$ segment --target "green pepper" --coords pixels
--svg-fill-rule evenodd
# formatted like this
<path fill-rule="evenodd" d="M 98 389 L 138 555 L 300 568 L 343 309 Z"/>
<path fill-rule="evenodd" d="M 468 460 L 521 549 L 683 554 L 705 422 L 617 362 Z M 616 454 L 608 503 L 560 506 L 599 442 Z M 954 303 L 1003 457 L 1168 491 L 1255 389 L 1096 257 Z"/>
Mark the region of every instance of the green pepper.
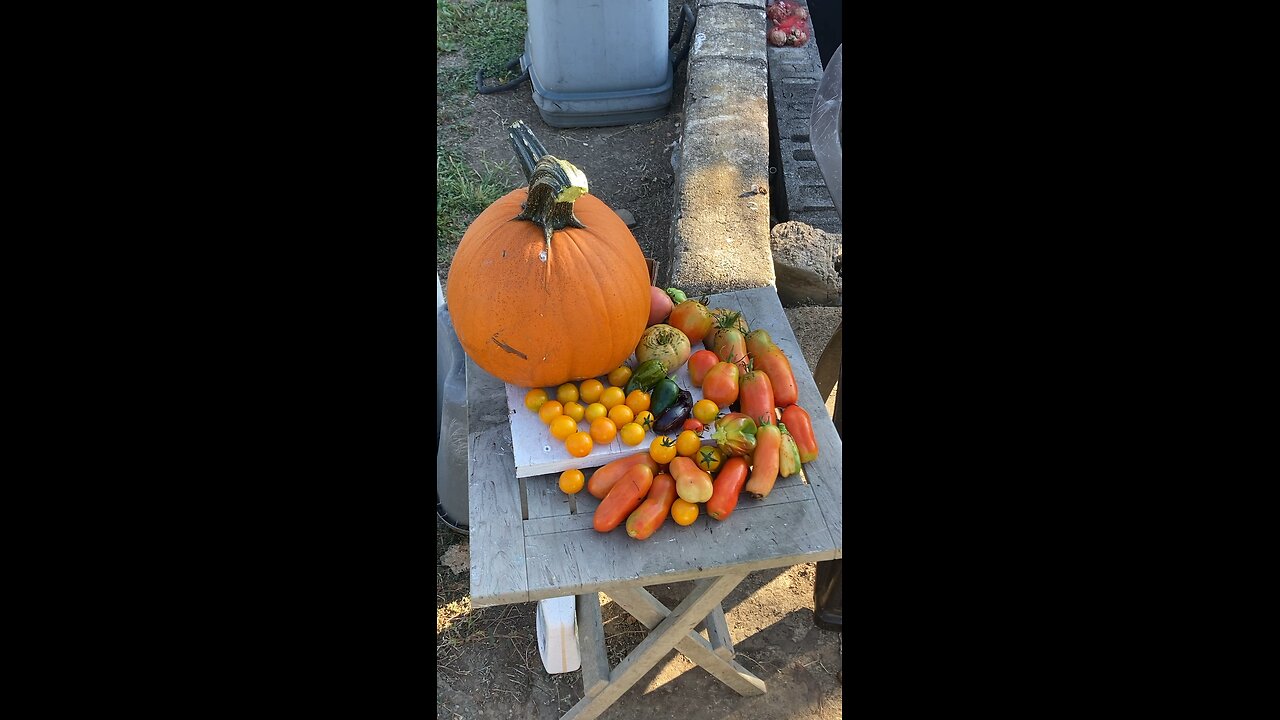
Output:
<path fill-rule="evenodd" d="M 640 364 L 633 373 L 624 390 L 626 395 L 637 389 L 648 391 L 652 388 L 661 380 L 667 376 L 667 369 L 660 359 L 652 358 Z"/>
<path fill-rule="evenodd" d="M 665 292 L 672 300 L 676 305 L 687 300 L 687 295 L 682 291 L 673 287 L 671 288 L 666 288 Z"/>
<path fill-rule="evenodd" d="M 669 377 L 665 377 L 654 386 L 652 393 L 650 409 L 655 418 L 660 417 L 665 410 L 673 404 L 679 397 L 680 389 L 676 382 Z"/>

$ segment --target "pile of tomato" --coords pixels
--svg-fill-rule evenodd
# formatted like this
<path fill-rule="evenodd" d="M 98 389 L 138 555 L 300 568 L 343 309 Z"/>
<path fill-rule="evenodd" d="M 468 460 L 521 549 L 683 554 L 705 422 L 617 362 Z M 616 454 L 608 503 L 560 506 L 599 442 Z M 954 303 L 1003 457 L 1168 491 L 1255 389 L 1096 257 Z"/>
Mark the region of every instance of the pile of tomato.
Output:
<path fill-rule="evenodd" d="M 639 388 L 626 395 L 623 388 L 631 378 L 632 368 L 624 365 L 610 372 L 604 379 L 608 384 L 597 378 L 584 380 L 577 384 L 568 381 L 554 389 L 554 396 L 544 388 L 529 389 L 524 398 L 525 407 L 546 424 L 552 438 L 563 443 L 571 456 L 579 458 L 589 456 L 596 444 L 606 445 L 618 439 L 626 446 L 640 446 L 651 432 L 655 418 L 650 410 L 652 394 Z M 667 439 L 672 447 L 688 448 L 701 445 L 700 432 L 720 414 L 720 410 L 712 401 L 701 400 L 694 404 L 693 416 L 701 422 L 686 422 L 686 429 L 673 439 L 661 435 L 652 441 L 651 446 L 661 448 Z"/>
<path fill-rule="evenodd" d="M 641 541 L 653 535 L 668 517 L 680 525 L 692 524 L 702 512 L 721 522 L 732 514 L 741 494 L 760 500 L 768 496 L 777 480 L 800 472 L 802 464 L 817 459 L 819 451 L 810 417 L 798 404 L 798 387 L 789 360 L 764 329 L 751 330 L 739 311 L 709 307 L 672 289 L 667 290 L 673 301 L 651 313 L 650 325 L 636 350 L 637 369 L 622 365 L 604 378 L 561 384 L 552 396 L 543 388 L 528 391 L 525 406 L 536 413 L 574 457 L 587 457 L 596 443 L 611 443 L 617 436 L 627 446 L 641 446 L 652 430 L 656 435 L 645 450 L 610 462 L 595 470 L 589 480 L 579 468 L 563 472 L 558 487 L 570 495 L 585 489 L 600 501 L 592 523 L 598 532 L 609 532 L 625 521 L 628 535 Z M 649 364 L 661 360 L 658 377 L 688 363 L 689 380 L 704 396 L 694 404 L 686 390 L 672 385 L 665 396 L 659 390 L 670 378 L 659 381 L 652 396 L 648 390 Z M 677 390 L 683 399 L 679 405 L 666 404 Z M 703 445 L 703 436 L 709 430 L 716 445 Z M 693 342 L 702 342 L 703 349 L 692 353 Z M 663 293 L 651 287 L 653 298 Z M 662 415 L 656 422 L 651 408 Z M 642 363 L 641 351 L 651 354 Z"/>

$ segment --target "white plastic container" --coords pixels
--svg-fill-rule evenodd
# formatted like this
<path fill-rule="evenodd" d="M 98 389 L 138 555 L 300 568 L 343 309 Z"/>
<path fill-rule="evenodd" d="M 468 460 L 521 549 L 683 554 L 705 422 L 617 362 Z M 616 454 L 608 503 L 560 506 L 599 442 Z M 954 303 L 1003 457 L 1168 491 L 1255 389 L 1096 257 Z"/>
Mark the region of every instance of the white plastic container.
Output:
<path fill-rule="evenodd" d="M 554 674 L 570 672 L 580 669 L 581 661 L 576 631 L 576 599 L 573 595 L 538 601 L 536 627 L 539 651 L 544 667 L 548 673 Z"/>
<path fill-rule="evenodd" d="M 535 103 L 546 124 L 556 127 L 593 127 L 646 122 L 666 114 L 672 96 L 673 72 L 668 44 L 668 0 L 527 0 L 528 29 L 521 66 L 529 71 Z"/>

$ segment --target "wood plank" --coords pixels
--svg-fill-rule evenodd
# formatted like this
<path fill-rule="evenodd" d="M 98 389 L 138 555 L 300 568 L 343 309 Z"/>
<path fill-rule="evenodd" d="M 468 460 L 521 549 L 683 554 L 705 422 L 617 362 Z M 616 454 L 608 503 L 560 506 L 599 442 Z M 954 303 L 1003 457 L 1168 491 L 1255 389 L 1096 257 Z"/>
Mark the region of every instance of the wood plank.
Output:
<path fill-rule="evenodd" d="M 832 534 L 838 554 L 842 558 L 842 516 L 843 457 L 842 442 L 830 417 L 825 410 L 826 398 L 818 391 L 812 371 L 805 360 L 792 328 L 786 318 L 774 288 L 766 287 L 734 293 L 748 317 L 783 317 L 782 323 L 769 322 L 765 327 L 772 339 L 790 360 L 799 390 L 798 404 L 806 410 L 811 417 L 819 450 L 819 458 L 803 466 L 826 523 Z"/>
<path fill-rule="evenodd" d="M 576 596 L 577 630 L 585 697 L 593 697 L 599 694 L 608 683 L 611 670 L 608 662 L 602 618 L 599 593 L 593 592 Z"/>
<path fill-rule="evenodd" d="M 612 460 L 630 455 L 647 446 L 658 435 L 650 431 L 639 446 L 625 446 L 618 437 L 606 445 L 598 445 L 584 458 L 575 458 L 568 453 L 563 442 L 551 437 L 548 426 L 524 406 L 524 396 L 530 389 L 505 383 L 505 396 L 513 440 L 513 456 L 518 477 L 545 474 L 558 474 L 568 469 L 597 468 Z M 702 399 L 702 390 L 691 383 L 686 362 L 672 376 L 681 388 L 689 390 L 695 402 Z M 556 387 L 545 388 L 551 397 L 555 396 Z M 634 355 L 626 361 L 633 367 L 637 364 Z M 578 427 L 585 431 L 590 428 L 584 420 Z M 608 387 L 607 378 L 601 375 L 600 380 Z M 703 444 L 714 444 L 710 438 L 705 438 Z"/>
<path fill-rule="evenodd" d="M 695 632 L 691 632 L 675 644 L 675 649 L 685 655 L 692 661 L 743 696 L 763 694 L 767 689 L 764 681 L 717 651 L 714 646 Z M 643 588 L 624 588 L 615 588 L 609 596 L 650 630 L 656 627 L 672 612 Z M 708 616 L 709 621 L 717 612 L 723 622 L 722 605 L 717 604 Z M 703 587 L 702 583 L 695 587 Z"/>
<path fill-rule="evenodd" d="M 571 515 L 569 497 L 559 489 L 559 474 L 550 474 L 525 477 L 521 479 L 526 485 L 528 496 L 528 519 L 555 517 Z"/>
<path fill-rule="evenodd" d="M 468 482 L 471 606 L 479 607 L 527 601 L 528 597 L 526 556 L 519 486 L 515 478 L 510 446 L 510 430 L 499 392 L 502 383 L 467 359 L 468 415 L 471 434 L 468 440 Z"/>
<path fill-rule="evenodd" d="M 815 501 L 810 500 L 764 506 L 741 504 L 726 521 L 715 521 L 704 515 L 685 528 L 670 521 L 644 542 L 630 538 L 621 528 L 603 534 L 591 529 L 525 536 L 530 600 L 601 590 L 609 594 L 611 587 L 632 584 L 643 580 L 645 584 L 667 583 L 701 578 L 713 573 L 750 571 L 836 558 L 836 549 Z"/>
<path fill-rule="evenodd" d="M 732 660 L 735 654 L 731 637 L 724 614 L 722 606 L 718 604 L 707 617 L 705 623 L 711 648 L 716 655 L 727 661 Z"/>
<path fill-rule="evenodd" d="M 597 696 L 582 699 L 561 720 L 594 720 L 637 682 L 681 639 L 744 578 L 746 574 L 732 574 L 719 577 L 713 582 L 690 593 L 612 672 L 608 686 Z"/>

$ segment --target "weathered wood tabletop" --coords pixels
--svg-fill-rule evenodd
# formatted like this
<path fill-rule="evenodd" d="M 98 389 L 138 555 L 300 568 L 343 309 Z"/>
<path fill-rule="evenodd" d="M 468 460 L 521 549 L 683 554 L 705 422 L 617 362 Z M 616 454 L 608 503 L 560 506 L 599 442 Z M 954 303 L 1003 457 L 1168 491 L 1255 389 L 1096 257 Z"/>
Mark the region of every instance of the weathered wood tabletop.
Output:
<path fill-rule="evenodd" d="M 799 388 L 799 405 L 810 413 L 820 450 L 819 458 L 803 466 L 804 474 L 780 479 L 767 499 L 757 501 L 744 494 L 732 516 L 721 522 L 702 515 L 690 526 L 682 527 L 669 520 L 645 542 L 632 539 L 620 528 L 604 535 L 592 529 L 592 515 L 599 501 L 584 492 L 571 497 L 559 491 L 557 473 L 516 479 L 504 383 L 467 360 L 469 503 L 472 608 L 616 590 L 687 580 L 710 578 L 842 557 L 842 446 L 774 288 L 766 287 L 710 296 L 708 306 L 741 310 L 751 329 L 764 328 L 790 360 Z"/>

